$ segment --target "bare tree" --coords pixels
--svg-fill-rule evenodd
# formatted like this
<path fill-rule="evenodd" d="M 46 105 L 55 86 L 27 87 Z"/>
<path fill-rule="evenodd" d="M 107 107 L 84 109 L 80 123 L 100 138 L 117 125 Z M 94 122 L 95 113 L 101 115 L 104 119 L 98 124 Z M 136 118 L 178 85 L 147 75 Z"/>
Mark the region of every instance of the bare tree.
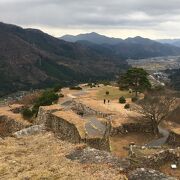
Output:
<path fill-rule="evenodd" d="M 172 96 L 165 93 L 157 92 L 159 93 L 151 93 L 146 96 L 139 104 L 140 104 L 140 107 L 138 111 L 151 123 L 153 132 L 156 136 L 157 135 L 159 134 L 159 130 L 158 127 L 162 121 L 166 120 L 166 119 L 171 112 L 176 108 L 176 98 Z"/>

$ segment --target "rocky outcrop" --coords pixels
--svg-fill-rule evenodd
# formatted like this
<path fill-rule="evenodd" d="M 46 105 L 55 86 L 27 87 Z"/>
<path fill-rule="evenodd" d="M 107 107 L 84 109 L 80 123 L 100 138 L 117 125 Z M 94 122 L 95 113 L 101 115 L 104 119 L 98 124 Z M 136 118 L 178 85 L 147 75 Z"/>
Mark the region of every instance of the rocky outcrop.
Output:
<path fill-rule="evenodd" d="M 78 149 L 74 151 L 68 155 L 66 157 L 72 160 L 76 160 L 80 162 L 80 163 L 84 163 L 101 164 L 108 164 L 116 168 L 118 168 L 122 171 L 128 169 L 130 165 L 130 164 L 129 160 L 125 159 L 121 159 L 112 155 L 111 153 L 87 147 L 87 148 L 82 149 Z"/>
<path fill-rule="evenodd" d="M 62 110 L 62 106 L 61 108 L 60 105 L 53 105 L 51 106 L 43 106 L 39 107 L 38 115 L 35 121 L 35 124 L 39 124 L 38 125 L 42 124 L 46 124 L 46 122 L 50 117 L 51 119 L 50 114 L 57 111 Z"/>
<path fill-rule="evenodd" d="M 28 128 L 26 128 L 14 133 L 13 136 L 17 138 L 20 138 L 25 136 L 34 135 L 39 133 L 43 131 L 44 130 L 44 126 L 42 125 L 34 125 L 36 126 L 32 126 Z"/>
<path fill-rule="evenodd" d="M 17 120 L 5 115 L 0 115 L 0 136 L 2 136 L 3 137 L 12 135 L 13 133 L 25 128 L 29 126 L 28 123 L 20 121 Z"/>
<path fill-rule="evenodd" d="M 177 180 L 176 178 L 168 176 L 158 171 L 151 169 L 139 168 L 133 171 L 128 174 L 128 179 L 131 180 Z"/>

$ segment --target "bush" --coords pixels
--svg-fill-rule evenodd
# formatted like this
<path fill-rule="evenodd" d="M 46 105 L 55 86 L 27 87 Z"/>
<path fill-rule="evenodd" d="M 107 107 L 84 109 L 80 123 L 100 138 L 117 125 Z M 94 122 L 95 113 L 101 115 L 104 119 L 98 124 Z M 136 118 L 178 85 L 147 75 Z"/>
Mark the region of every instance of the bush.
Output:
<path fill-rule="evenodd" d="M 136 97 L 132 97 L 131 100 L 133 102 L 135 102 L 139 99 Z"/>
<path fill-rule="evenodd" d="M 72 90 L 82 90 L 82 88 L 78 86 L 73 86 L 68 89 Z"/>
<path fill-rule="evenodd" d="M 109 95 L 110 94 L 109 91 L 106 91 L 106 95 Z"/>
<path fill-rule="evenodd" d="M 56 85 L 53 90 L 55 91 L 53 92 L 57 92 L 61 90 L 62 88 L 62 86 L 60 85 Z"/>
<path fill-rule="evenodd" d="M 126 100 L 124 96 L 123 96 L 119 98 L 119 103 L 123 104 L 126 103 Z"/>
<path fill-rule="evenodd" d="M 96 83 L 88 83 L 88 86 L 91 88 L 96 87 Z"/>
<path fill-rule="evenodd" d="M 110 85 L 110 82 L 109 81 L 105 81 L 104 80 L 103 85 L 106 86 Z"/>
<path fill-rule="evenodd" d="M 130 104 L 125 104 L 124 108 L 127 109 L 129 109 L 130 108 Z"/>
<path fill-rule="evenodd" d="M 55 93 L 52 91 L 45 91 L 42 95 L 36 102 L 33 107 L 33 113 L 37 115 L 38 111 L 40 106 L 43 106 L 52 105 L 52 103 L 58 100 L 59 96 Z"/>
<path fill-rule="evenodd" d="M 59 97 L 62 98 L 65 96 L 63 94 L 59 94 Z"/>
<path fill-rule="evenodd" d="M 24 119 L 29 119 L 33 117 L 33 113 L 29 108 L 25 108 L 22 112 L 22 115 Z"/>

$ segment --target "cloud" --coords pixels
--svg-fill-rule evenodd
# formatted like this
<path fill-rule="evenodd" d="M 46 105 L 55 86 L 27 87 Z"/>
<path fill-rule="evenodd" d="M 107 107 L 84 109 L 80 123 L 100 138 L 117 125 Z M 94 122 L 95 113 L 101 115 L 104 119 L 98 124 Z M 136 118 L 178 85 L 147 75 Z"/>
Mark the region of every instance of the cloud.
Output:
<path fill-rule="evenodd" d="M 160 0 L 127 0 L 125 1 L 117 0 L 50 0 L 0 0 L 0 20 L 4 22 L 12 23 L 24 26 L 31 26 L 46 27 L 46 29 L 75 29 L 87 30 L 92 29 L 101 29 L 105 31 L 108 29 L 120 30 L 127 29 L 131 30 L 133 29 L 140 32 L 144 29 L 145 30 L 149 29 L 158 33 L 162 32 L 162 34 L 166 33 L 170 33 L 171 27 L 165 28 L 164 29 L 164 25 L 169 25 L 173 24 L 173 33 L 178 34 L 177 29 L 178 31 L 180 27 L 179 23 L 180 19 L 180 0 L 168 0 L 164 1 Z"/>

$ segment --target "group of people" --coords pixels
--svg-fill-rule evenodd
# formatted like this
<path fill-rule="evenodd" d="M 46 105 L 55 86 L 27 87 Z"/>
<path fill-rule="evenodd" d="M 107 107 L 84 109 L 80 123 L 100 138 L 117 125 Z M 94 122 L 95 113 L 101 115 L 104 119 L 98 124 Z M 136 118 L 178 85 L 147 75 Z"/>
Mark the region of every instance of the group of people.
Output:
<path fill-rule="evenodd" d="M 104 99 L 104 104 L 106 104 L 106 99 Z M 110 103 L 110 100 L 107 100 L 108 104 Z"/>

